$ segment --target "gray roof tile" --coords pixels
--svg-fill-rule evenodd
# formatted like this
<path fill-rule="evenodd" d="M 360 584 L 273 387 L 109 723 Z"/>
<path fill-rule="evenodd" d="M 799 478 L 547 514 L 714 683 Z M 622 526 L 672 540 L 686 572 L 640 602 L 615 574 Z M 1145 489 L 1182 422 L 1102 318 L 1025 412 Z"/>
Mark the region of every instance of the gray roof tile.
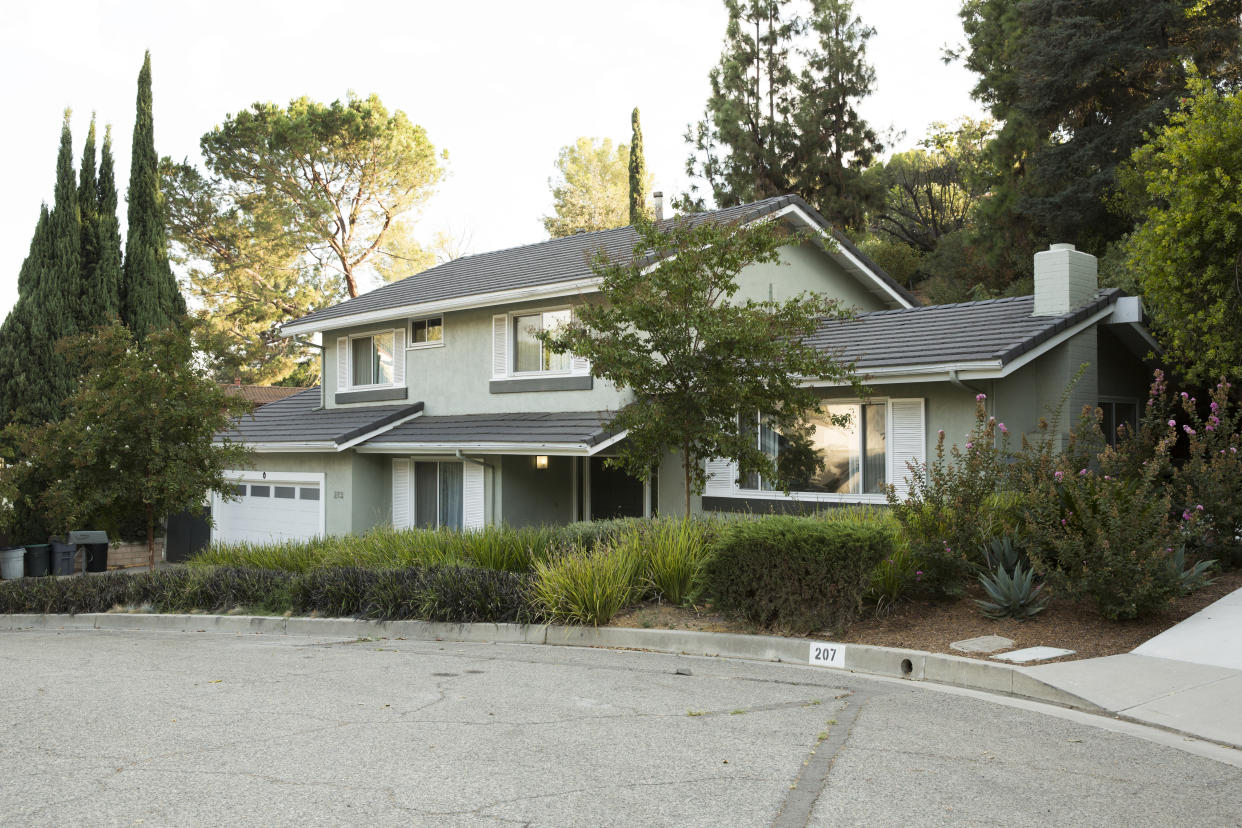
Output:
<path fill-rule="evenodd" d="M 469 296 L 574 281 L 591 277 L 590 261 L 600 250 L 617 262 L 629 258 L 639 237 L 632 225 L 614 229 L 582 234 L 459 258 L 333 306 L 317 311 L 287 324 L 326 323 L 353 315 Z M 818 212 L 796 195 L 785 195 L 742 205 L 683 217 L 692 223 L 757 218 L 794 204 L 806 212 L 844 248 L 874 271 L 893 290 L 915 305 L 918 301 L 867 258 L 846 238 L 832 229 Z"/>
<path fill-rule="evenodd" d="M 417 443 L 440 444 L 496 443 L 535 444 L 566 443 L 595 445 L 611 436 L 606 427 L 615 412 L 603 411 L 584 412 L 540 412 L 418 417 L 394 428 L 368 442 L 371 446 L 395 443 Z"/>
<path fill-rule="evenodd" d="M 1064 316 L 1033 316 L 1034 297 L 1030 296 L 866 313 L 849 320 L 827 320 L 806 341 L 822 349 L 835 351 L 843 360 L 854 361 L 859 370 L 899 366 L 958 362 L 997 361 L 1003 366 L 1061 331 L 1079 322 L 1115 301 L 1123 294 L 1115 288 L 1100 291 L 1092 302 Z"/>
<path fill-rule="evenodd" d="M 403 417 L 418 413 L 424 407 L 422 402 L 412 404 L 329 409 L 320 408 L 320 388 L 314 387 L 278 401 L 267 404 L 238 419 L 234 429 L 218 436 L 248 443 L 287 443 L 320 442 L 340 444 L 367 434 Z"/>

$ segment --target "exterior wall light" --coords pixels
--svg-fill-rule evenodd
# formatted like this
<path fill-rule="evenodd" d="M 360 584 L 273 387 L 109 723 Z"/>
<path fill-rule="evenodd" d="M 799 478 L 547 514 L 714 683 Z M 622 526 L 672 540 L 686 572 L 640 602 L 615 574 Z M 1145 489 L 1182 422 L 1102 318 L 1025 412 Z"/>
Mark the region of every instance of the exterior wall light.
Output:
<path fill-rule="evenodd" d="M 535 459 L 535 468 L 542 470 L 546 470 L 548 467 L 548 456 L 544 455 L 537 455 Z"/>

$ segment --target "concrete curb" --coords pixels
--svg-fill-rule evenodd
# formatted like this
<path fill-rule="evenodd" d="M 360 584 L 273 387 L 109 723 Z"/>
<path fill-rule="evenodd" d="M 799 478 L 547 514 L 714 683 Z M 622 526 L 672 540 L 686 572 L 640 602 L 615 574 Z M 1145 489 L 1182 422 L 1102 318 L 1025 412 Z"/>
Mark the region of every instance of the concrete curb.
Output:
<path fill-rule="evenodd" d="M 418 621 L 374 621 L 345 618 L 314 618 L 180 614 L 91 613 L 75 615 L 0 614 L 0 631 L 43 630 L 108 630 L 293 635 L 362 639 L 376 637 L 457 642 L 535 644 L 640 650 L 673 654 L 754 660 L 810 665 L 810 648 L 825 642 L 808 639 L 678 630 L 480 623 L 453 624 Z M 822 667 L 852 673 L 935 683 L 1017 697 L 1095 713 L 1110 712 L 1082 698 L 1028 675 L 1019 667 L 956 656 L 867 645 L 845 644 L 844 668 Z"/>

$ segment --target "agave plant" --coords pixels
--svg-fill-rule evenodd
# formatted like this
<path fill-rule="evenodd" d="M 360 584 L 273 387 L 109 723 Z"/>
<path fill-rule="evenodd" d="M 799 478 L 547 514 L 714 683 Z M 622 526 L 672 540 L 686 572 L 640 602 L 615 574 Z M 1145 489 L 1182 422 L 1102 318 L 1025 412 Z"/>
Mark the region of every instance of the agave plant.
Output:
<path fill-rule="evenodd" d="M 1180 594 L 1187 595 L 1214 582 L 1215 579 L 1208 577 L 1208 573 L 1217 563 L 1216 559 L 1199 561 L 1189 568 L 1186 567 L 1184 544 L 1178 546 L 1168 559 L 1169 570 L 1177 581 Z"/>
<path fill-rule="evenodd" d="M 1010 536 L 992 537 L 982 546 L 983 555 L 986 562 L 986 567 L 989 572 L 1002 569 L 1010 575 L 1014 574 L 1019 566 L 1030 568 L 1029 560 L 1026 554 L 1020 547 L 1016 546 Z"/>
<path fill-rule="evenodd" d="M 1034 585 L 1034 572 L 1030 569 L 1024 569 L 1021 563 L 1016 563 L 1012 574 L 1002 566 L 997 566 L 993 573 L 980 574 L 979 579 L 991 600 L 975 600 L 984 614 L 994 618 L 1011 617 L 1021 620 L 1034 616 L 1046 608 L 1048 600 L 1042 593 L 1044 584 Z"/>

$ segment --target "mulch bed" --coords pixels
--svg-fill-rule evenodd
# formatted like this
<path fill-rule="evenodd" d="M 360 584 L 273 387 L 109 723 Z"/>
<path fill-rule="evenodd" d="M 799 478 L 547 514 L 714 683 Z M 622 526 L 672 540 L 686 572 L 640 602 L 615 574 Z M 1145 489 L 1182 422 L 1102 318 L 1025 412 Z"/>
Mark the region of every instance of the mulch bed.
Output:
<path fill-rule="evenodd" d="M 1136 621 L 1116 622 L 1101 618 L 1088 601 L 1052 600 L 1044 612 L 1028 620 L 990 619 L 980 613 L 973 599 L 983 597 L 982 588 L 974 584 L 961 599 L 941 602 L 905 601 L 877 614 L 870 611 L 841 634 L 830 636 L 834 641 L 911 649 L 968 656 L 949 648 L 952 641 L 993 634 L 1014 640 L 1014 649 L 1043 645 L 1073 650 L 1075 654 L 1055 660 L 1071 660 L 1125 653 L 1233 591 L 1242 589 L 1242 570 L 1219 575 L 1213 583 L 1188 596 L 1176 599 L 1162 615 Z M 766 632 L 706 611 L 651 603 L 625 611 L 613 619 L 612 626 L 679 629 L 747 633 Z"/>

